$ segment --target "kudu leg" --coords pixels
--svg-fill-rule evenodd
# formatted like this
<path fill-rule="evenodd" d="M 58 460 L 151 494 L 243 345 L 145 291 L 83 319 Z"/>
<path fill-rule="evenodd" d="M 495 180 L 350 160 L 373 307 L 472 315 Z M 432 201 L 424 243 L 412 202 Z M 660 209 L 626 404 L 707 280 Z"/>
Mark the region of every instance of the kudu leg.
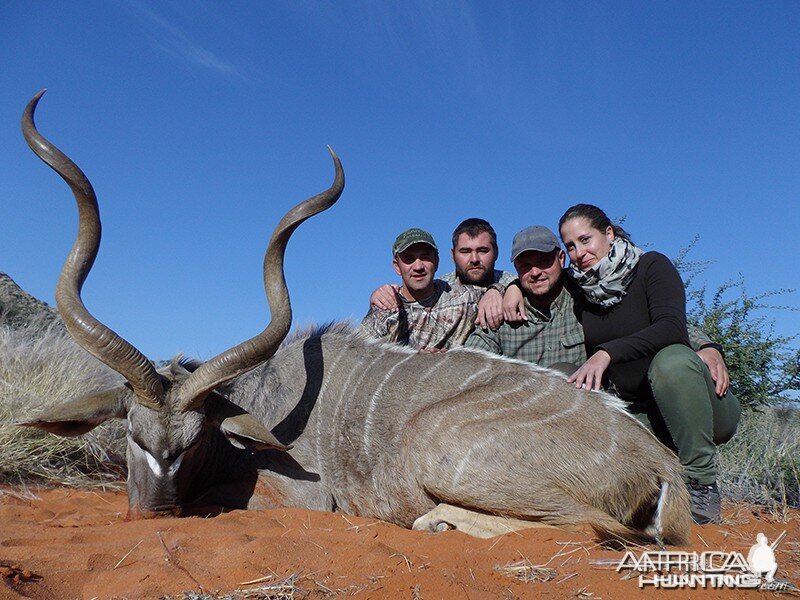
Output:
<path fill-rule="evenodd" d="M 454 529 L 477 538 L 489 538 L 528 528 L 553 527 L 536 521 L 523 520 L 495 515 L 490 515 L 443 503 L 429 512 L 421 516 L 415 520 L 412 529 L 422 531 L 440 532 L 449 529 Z"/>

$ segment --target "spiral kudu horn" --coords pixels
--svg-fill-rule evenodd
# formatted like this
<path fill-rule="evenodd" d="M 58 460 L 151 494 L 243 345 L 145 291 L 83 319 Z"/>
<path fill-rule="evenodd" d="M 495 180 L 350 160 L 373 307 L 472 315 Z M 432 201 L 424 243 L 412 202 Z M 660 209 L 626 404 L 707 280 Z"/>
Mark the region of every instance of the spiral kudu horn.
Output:
<path fill-rule="evenodd" d="M 329 189 L 302 202 L 286 213 L 274 231 L 265 255 L 263 266 L 264 284 L 272 318 L 265 330 L 256 336 L 218 355 L 202 365 L 190 375 L 179 391 L 178 400 L 179 407 L 185 411 L 199 406 L 213 388 L 230 379 L 254 368 L 268 359 L 273 355 L 289 331 L 292 317 L 290 301 L 283 270 L 286 246 L 292 233 L 306 219 L 332 206 L 339 199 L 344 187 L 344 175 L 341 163 L 334 151 L 329 147 L 329 151 L 333 159 L 335 171 L 334 181 Z"/>
<path fill-rule="evenodd" d="M 76 342 L 90 353 L 126 378 L 141 403 L 152 408 L 159 408 L 164 392 L 160 379 L 150 361 L 126 340 L 93 317 L 84 306 L 80 296 L 82 286 L 94 263 L 101 239 L 101 226 L 98 207 L 95 193 L 89 181 L 77 165 L 37 131 L 34 121 L 35 108 L 46 90 L 42 90 L 29 102 L 22 116 L 22 130 L 26 141 L 35 154 L 61 176 L 71 188 L 77 203 L 79 215 L 79 226 L 76 240 L 62 269 L 56 291 L 56 302 L 67 329 Z"/>

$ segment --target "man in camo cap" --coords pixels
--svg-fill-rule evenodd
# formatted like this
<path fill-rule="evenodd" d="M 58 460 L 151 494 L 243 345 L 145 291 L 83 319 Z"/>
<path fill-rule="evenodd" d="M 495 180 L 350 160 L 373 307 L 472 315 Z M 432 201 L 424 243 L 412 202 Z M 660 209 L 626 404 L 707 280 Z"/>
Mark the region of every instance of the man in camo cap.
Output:
<path fill-rule="evenodd" d="M 452 285 L 457 282 L 466 285 L 473 285 L 486 290 L 478 306 L 476 325 L 484 329 L 489 328 L 495 331 L 503 321 L 502 295 L 505 289 L 515 278 L 513 273 L 495 269 L 498 254 L 497 237 L 494 229 L 489 222 L 481 218 L 468 218 L 461 222 L 453 232 L 451 255 L 456 269 L 440 277 L 445 282 Z M 384 284 L 371 293 L 370 304 L 384 310 L 397 310 L 399 303 L 398 295 L 399 287 L 395 284 Z"/>
<path fill-rule="evenodd" d="M 362 329 L 373 337 L 428 351 L 444 350 L 463 343 L 474 327 L 478 303 L 483 291 L 480 287 L 458 283 L 450 284 L 434 278 L 439 262 L 438 249 L 432 236 L 420 228 L 411 228 L 401 233 L 396 239 L 392 247 L 394 269 L 403 281 L 398 291 L 400 301 L 397 308 L 384 310 L 373 305 L 362 321 Z"/>

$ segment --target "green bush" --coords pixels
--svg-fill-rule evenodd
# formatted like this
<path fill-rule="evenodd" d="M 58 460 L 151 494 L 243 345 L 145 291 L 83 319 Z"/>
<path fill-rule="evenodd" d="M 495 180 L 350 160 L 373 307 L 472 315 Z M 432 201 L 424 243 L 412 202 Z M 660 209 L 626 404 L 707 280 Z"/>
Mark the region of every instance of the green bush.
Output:
<path fill-rule="evenodd" d="M 772 304 L 771 300 L 791 293 L 795 290 L 781 289 L 752 295 L 748 293 L 743 276 L 718 287 L 710 297 L 706 285 L 694 285 L 697 278 L 705 269 L 709 261 L 688 261 L 687 255 L 696 243 L 696 239 L 680 253 L 675 263 L 684 278 L 687 292 L 687 320 L 700 327 L 714 341 L 721 344 L 725 351 L 725 360 L 731 376 L 731 387 L 745 410 L 797 400 L 791 393 L 800 390 L 800 348 L 792 347 L 798 336 L 777 335 L 775 331 L 774 320 L 764 311 L 798 311 L 796 307 Z"/>

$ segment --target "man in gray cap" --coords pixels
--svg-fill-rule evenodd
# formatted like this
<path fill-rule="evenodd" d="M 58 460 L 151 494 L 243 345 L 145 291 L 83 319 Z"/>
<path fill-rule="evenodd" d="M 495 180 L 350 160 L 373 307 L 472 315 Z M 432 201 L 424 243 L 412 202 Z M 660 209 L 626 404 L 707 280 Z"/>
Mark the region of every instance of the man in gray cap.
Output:
<path fill-rule="evenodd" d="M 522 292 L 523 304 L 515 310 L 516 314 L 506 311 L 505 321 L 497 331 L 475 330 L 467 340 L 465 346 L 480 349 L 571 373 L 587 360 L 583 330 L 578 317 L 584 296 L 562 272 L 565 256 L 555 235 L 547 227 L 533 226 L 520 231 L 514 238 L 512 248 L 512 260 L 519 276 L 518 281 L 508 287 L 507 296 Z M 690 325 L 688 329 L 690 345 L 712 372 L 723 373 L 726 380 L 728 376 L 720 346 L 714 343 L 699 329 Z M 692 492 L 692 515 L 697 523 L 719 522 L 719 496 L 713 497 L 709 486 L 700 486 L 709 489 L 701 493 Z M 670 445 L 672 439 L 667 435 L 661 440 Z M 686 431 L 674 429 L 672 435 L 681 435 Z M 503 305 L 515 304 L 516 300 Z M 516 317 L 522 319 L 512 323 Z"/>
<path fill-rule="evenodd" d="M 505 321 L 496 331 L 476 329 L 467 340 L 466 347 L 477 348 L 535 363 L 545 367 L 582 364 L 586 359 L 582 326 L 578 320 L 573 294 L 565 288 L 565 278 L 561 276 L 566 256 L 557 238 L 548 228 L 541 226 L 531 226 L 517 233 L 513 239 L 511 259 L 517 271 L 519 285 L 524 297 L 525 317 L 514 322 Z"/>
<path fill-rule="evenodd" d="M 583 295 L 562 272 L 566 257 L 554 233 L 544 226 L 531 226 L 516 234 L 512 243 L 512 259 L 518 275 L 516 284 L 507 287 L 512 296 L 519 288 L 523 297 L 515 315 L 506 310 L 505 321 L 497 331 L 475 330 L 466 341 L 467 346 L 561 370 L 570 373 L 586 361 L 583 329 L 579 319 L 579 307 L 575 304 L 582 301 Z M 720 346 L 714 344 L 702 330 L 690 325 L 688 331 L 691 346 L 711 370 L 724 370 L 727 379 L 727 372 Z M 514 302 L 503 302 L 507 306 Z"/>
<path fill-rule="evenodd" d="M 481 288 L 459 283 L 449 284 L 434 278 L 439 262 L 438 249 L 431 235 L 422 229 L 413 228 L 399 234 L 392 247 L 394 269 L 401 278 L 402 284 L 398 291 L 399 307 L 385 310 L 373 304 L 362 322 L 362 329 L 373 337 L 410 346 L 422 350 L 445 350 L 455 345 L 463 344 L 473 327 L 477 312 L 478 302 L 483 292 Z"/>

